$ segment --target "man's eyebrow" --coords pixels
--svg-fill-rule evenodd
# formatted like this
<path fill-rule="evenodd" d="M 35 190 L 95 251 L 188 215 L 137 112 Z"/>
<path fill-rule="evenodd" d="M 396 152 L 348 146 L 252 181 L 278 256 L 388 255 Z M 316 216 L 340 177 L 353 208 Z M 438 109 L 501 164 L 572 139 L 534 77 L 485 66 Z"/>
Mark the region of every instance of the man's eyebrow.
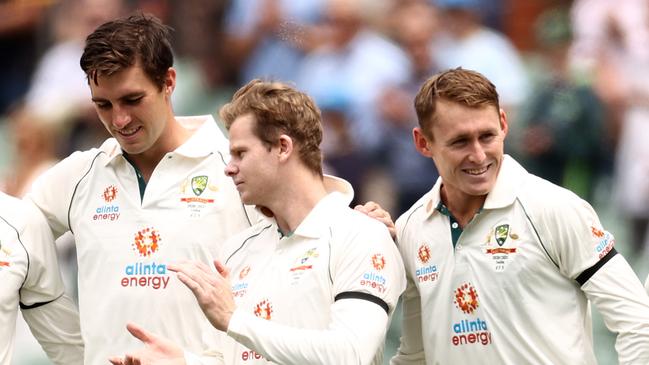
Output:
<path fill-rule="evenodd" d="M 119 97 L 118 100 L 131 99 L 129 98 L 138 97 L 145 95 L 145 91 L 133 91 L 135 92 L 130 92 Z M 90 99 L 94 102 L 103 101 L 107 101 L 107 99 L 105 98 L 97 97 L 93 97 Z"/>

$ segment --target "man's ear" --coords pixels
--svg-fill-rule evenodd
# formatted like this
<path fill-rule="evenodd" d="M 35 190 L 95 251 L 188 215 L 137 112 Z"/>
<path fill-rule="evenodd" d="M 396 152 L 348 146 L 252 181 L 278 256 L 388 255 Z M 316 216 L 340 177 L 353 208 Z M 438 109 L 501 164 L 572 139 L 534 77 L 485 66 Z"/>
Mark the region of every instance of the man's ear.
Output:
<path fill-rule="evenodd" d="M 279 138 L 278 144 L 279 150 L 279 157 L 280 161 L 287 161 L 292 154 L 294 149 L 294 145 L 291 137 L 287 135 L 283 134 Z"/>
<path fill-rule="evenodd" d="M 502 131 L 503 131 L 505 137 L 507 135 L 508 131 L 508 123 L 506 114 L 504 110 L 502 109 L 499 110 L 500 126 Z"/>
<path fill-rule="evenodd" d="M 433 158 L 433 154 L 430 148 L 430 143 L 427 138 L 419 127 L 415 127 L 412 132 L 413 137 L 413 141 L 418 152 L 424 156 L 429 158 Z"/>
<path fill-rule="evenodd" d="M 165 77 L 164 85 L 164 89 L 163 91 L 168 95 L 172 95 L 170 94 L 174 91 L 176 84 L 176 70 L 172 67 L 170 67 L 167 71 Z"/>

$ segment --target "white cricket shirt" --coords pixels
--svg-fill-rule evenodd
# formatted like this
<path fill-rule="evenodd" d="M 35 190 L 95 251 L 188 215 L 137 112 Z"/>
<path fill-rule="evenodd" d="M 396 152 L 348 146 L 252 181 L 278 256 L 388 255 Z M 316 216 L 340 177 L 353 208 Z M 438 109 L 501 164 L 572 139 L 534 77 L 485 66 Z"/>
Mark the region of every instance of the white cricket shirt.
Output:
<path fill-rule="evenodd" d="M 275 221 L 260 223 L 233 237 L 228 243 L 229 254 L 226 261 L 237 308 L 230 322 L 227 335 L 237 340 L 222 348 L 226 364 L 266 364 L 270 363 L 297 364 L 313 363 L 340 364 L 348 363 L 349 354 L 336 345 L 338 339 L 357 350 L 359 358 L 376 363 L 381 357 L 380 351 L 387 328 L 387 316 L 391 314 L 405 286 L 405 277 L 400 257 L 387 229 L 383 224 L 349 208 L 350 199 L 335 191 L 323 198 L 307 216 L 293 233 L 282 237 Z M 353 318 L 376 318 L 362 325 L 341 322 L 337 315 Z M 354 334 L 350 340 L 331 338 L 331 333 L 341 333 L 340 337 Z M 347 324 L 354 327 L 350 333 L 342 328 Z M 375 328 L 375 322 L 384 323 L 380 328 Z"/>
<path fill-rule="evenodd" d="M 54 364 L 83 364 L 83 349 L 79 329 L 79 317 L 74 305 L 64 294 L 64 289 L 56 254 L 53 237 L 44 219 L 38 210 L 29 204 L 0 192 L 0 364 L 7 365 L 11 363 L 17 314 L 20 306 L 24 317 L 34 335 Z"/>
<path fill-rule="evenodd" d="M 125 326 L 130 321 L 169 338 L 189 351 L 198 352 L 214 343 L 215 330 L 205 318 L 191 292 L 167 270 L 167 263 L 183 260 L 197 260 L 211 265 L 225 239 L 251 225 L 232 180 L 223 173 L 228 156 L 228 142 L 210 116 L 176 118 L 184 127 L 196 131 L 185 143 L 165 156 L 156 167 L 141 197 L 135 168 L 125 159 L 116 139 L 108 139 L 100 148 L 72 154 L 38 179 L 29 196 L 45 214 L 57 236 L 70 229 L 74 235 L 77 249 L 79 293 L 82 333 L 86 348 L 86 365 L 105 364 L 108 358 L 141 347 L 141 343 L 126 331 Z"/>
<path fill-rule="evenodd" d="M 588 298 L 597 306 L 612 331 L 619 332 L 617 347 L 621 362 L 649 360 L 649 301 L 634 273 L 620 255 L 616 255 L 613 236 L 603 229 L 596 214 L 588 204 L 572 193 L 528 173 L 509 156 L 505 156 L 498 178 L 482 209 L 462 230 L 440 201 L 441 178 L 431 190 L 397 221 L 398 242 L 408 277 L 408 287 L 404 295 L 404 318 L 402 344 L 392 364 L 421 364 L 424 356 L 427 364 L 597 364 L 593 350 Z"/>

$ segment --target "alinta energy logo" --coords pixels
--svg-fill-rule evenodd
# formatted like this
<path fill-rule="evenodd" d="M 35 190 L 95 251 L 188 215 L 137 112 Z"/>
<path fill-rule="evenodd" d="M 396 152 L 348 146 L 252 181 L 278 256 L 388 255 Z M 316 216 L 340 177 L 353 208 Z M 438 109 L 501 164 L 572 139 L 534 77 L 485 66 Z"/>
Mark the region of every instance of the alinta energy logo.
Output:
<path fill-rule="evenodd" d="M 364 273 L 360 281 L 360 285 L 370 288 L 379 292 L 379 293 L 383 293 L 386 291 L 386 287 L 387 279 L 382 275 L 378 272 L 383 270 L 387 264 L 384 256 L 380 253 L 375 253 L 377 254 L 372 255 L 370 260 L 372 267 L 375 271 L 371 271 Z"/>
<path fill-rule="evenodd" d="M 154 261 L 150 262 L 136 262 L 125 266 L 125 275 L 121 280 L 122 287 L 148 287 L 154 289 L 166 289 L 169 281 L 169 276 L 167 272 L 166 264 L 157 263 Z M 140 257 L 149 258 L 159 250 L 162 239 L 159 232 L 152 227 L 147 227 L 136 232 L 131 245 L 133 249 Z"/>
<path fill-rule="evenodd" d="M 117 198 L 118 190 L 114 185 L 110 185 L 103 190 L 101 197 L 106 204 L 103 204 L 95 209 L 92 218 L 93 221 L 115 221 L 119 219 L 120 215 L 119 206 L 111 203 Z"/>
<path fill-rule="evenodd" d="M 452 330 L 454 334 L 451 339 L 451 343 L 456 346 L 475 344 L 489 345 L 492 341 L 491 334 L 487 326 L 487 322 L 478 318 L 473 319 L 464 319 L 452 325 Z M 454 291 L 454 302 L 457 308 L 463 313 L 471 316 L 479 306 L 478 293 L 471 283 L 463 283 Z"/>
<path fill-rule="evenodd" d="M 594 237 L 599 240 L 598 244 L 596 245 L 595 249 L 600 259 L 607 255 L 614 247 L 615 243 L 615 239 L 613 235 L 607 231 L 604 231 L 593 226 L 591 226 L 591 232 Z"/>
<path fill-rule="evenodd" d="M 265 299 L 255 305 L 254 314 L 258 317 L 263 319 L 270 320 L 272 317 L 273 309 L 272 305 L 269 300 Z"/>
<path fill-rule="evenodd" d="M 232 291 L 234 297 L 243 297 L 247 291 L 248 283 L 244 281 L 243 281 L 248 275 L 251 269 L 250 266 L 246 266 L 242 269 L 241 269 L 238 276 L 239 280 L 236 284 L 232 285 L 231 291 Z"/>
<path fill-rule="evenodd" d="M 381 254 L 379 253 L 372 256 L 372 264 L 375 269 L 380 271 L 381 270 L 384 268 L 386 263 L 385 260 L 384 256 Z"/>
<path fill-rule="evenodd" d="M 432 282 L 437 280 L 439 275 L 436 264 L 425 265 L 430 261 L 431 255 L 431 251 L 429 246 L 424 243 L 418 249 L 417 253 L 417 257 L 418 261 L 424 265 L 416 269 L 416 275 L 420 283 L 429 281 Z"/>

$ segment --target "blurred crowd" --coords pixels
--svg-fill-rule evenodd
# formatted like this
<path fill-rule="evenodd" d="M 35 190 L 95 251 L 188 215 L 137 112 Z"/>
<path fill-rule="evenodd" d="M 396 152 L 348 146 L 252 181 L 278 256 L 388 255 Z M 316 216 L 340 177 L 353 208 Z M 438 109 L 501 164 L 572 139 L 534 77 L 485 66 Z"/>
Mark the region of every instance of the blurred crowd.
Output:
<path fill-rule="evenodd" d="M 416 122 L 412 100 L 423 80 L 438 71 L 459 66 L 481 72 L 496 84 L 502 105 L 509 117 L 511 135 L 505 152 L 516 156 L 531 172 L 572 190 L 594 204 L 609 204 L 630 228 L 629 244 L 638 254 L 644 250 L 649 209 L 649 0 L 532 0 L 92 0 L 7 0 L 0 2 L 0 141 L 0 169 L 2 190 L 22 197 L 36 175 L 73 151 L 96 146 L 108 136 L 94 113 L 85 76 L 78 65 L 85 37 L 101 22 L 136 11 L 154 14 L 175 29 L 175 54 L 178 80 L 174 103 L 178 115 L 214 114 L 234 91 L 253 77 L 291 82 L 312 96 L 322 110 L 325 132 L 323 144 L 327 171 L 353 183 L 358 201 L 376 200 L 397 217 L 430 188 L 437 177 L 433 162 L 417 154 L 410 133 Z M 74 263 L 73 252 L 64 262 Z M 71 273 L 70 288 L 76 285 Z"/>

